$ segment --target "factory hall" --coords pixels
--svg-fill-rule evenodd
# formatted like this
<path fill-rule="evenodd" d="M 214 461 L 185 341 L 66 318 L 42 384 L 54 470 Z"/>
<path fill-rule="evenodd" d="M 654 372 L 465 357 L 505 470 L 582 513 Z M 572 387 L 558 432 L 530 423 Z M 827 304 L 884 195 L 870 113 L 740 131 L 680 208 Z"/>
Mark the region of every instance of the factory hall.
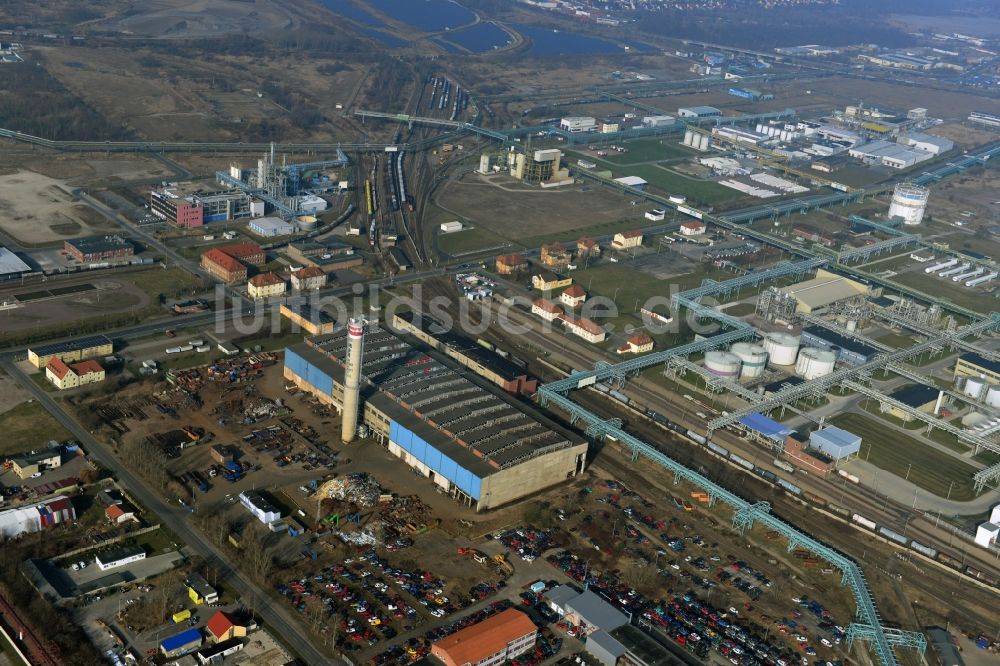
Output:
<path fill-rule="evenodd" d="M 386 329 L 352 320 L 349 329 L 308 339 L 285 350 L 284 378 L 342 412 L 344 418 L 342 436 L 347 443 L 357 435 L 369 435 L 418 473 L 427 478 L 457 500 L 480 511 L 501 506 L 573 478 L 585 468 L 588 445 L 522 403 L 463 368 L 442 353 L 417 348 Z"/>

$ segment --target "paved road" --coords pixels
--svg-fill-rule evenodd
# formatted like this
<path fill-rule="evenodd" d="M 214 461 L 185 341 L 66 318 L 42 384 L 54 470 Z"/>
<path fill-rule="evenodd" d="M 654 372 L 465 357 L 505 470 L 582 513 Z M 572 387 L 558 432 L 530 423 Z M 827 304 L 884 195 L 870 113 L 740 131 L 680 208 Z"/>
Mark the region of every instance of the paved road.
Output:
<path fill-rule="evenodd" d="M 110 447 L 96 439 L 71 415 L 64 410 L 48 393 L 21 371 L 9 357 L 0 361 L 0 367 L 23 386 L 63 426 L 68 429 L 90 455 L 115 473 L 121 485 L 136 496 L 145 507 L 157 514 L 164 525 L 178 536 L 196 554 L 202 557 L 209 566 L 218 569 L 220 580 L 234 589 L 248 607 L 255 608 L 271 631 L 281 637 L 296 654 L 307 664 L 318 666 L 330 664 L 332 659 L 323 655 L 314 647 L 283 606 L 272 604 L 259 587 L 230 565 L 225 555 L 189 523 L 190 514 L 176 506 L 168 505 L 158 492 L 121 463 Z"/>

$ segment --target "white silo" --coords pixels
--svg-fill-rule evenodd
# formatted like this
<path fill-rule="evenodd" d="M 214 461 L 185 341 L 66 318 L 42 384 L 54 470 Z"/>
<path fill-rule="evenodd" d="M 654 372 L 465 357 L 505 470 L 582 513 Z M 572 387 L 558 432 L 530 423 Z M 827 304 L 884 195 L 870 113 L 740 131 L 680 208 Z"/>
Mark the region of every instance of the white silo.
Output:
<path fill-rule="evenodd" d="M 694 146 L 694 136 L 695 136 L 694 132 L 689 129 L 688 128 L 685 132 L 683 140 L 683 145 L 690 146 Z"/>
<path fill-rule="evenodd" d="M 723 351 L 713 350 L 705 353 L 704 362 L 704 367 L 711 373 L 720 377 L 735 379 L 739 376 L 741 365 L 741 360 L 737 355 Z"/>
<path fill-rule="evenodd" d="M 799 346 L 799 337 L 787 333 L 779 332 L 775 332 L 766 334 L 763 343 L 763 347 L 769 356 L 770 362 L 774 365 L 780 365 L 787 366 L 794 365 L 797 357 Z"/>
<path fill-rule="evenodd" d="M 1000 408 L 1000 386 L 995 385 L 991 385 L 987 390 L 984 400 L 985 403 L 991 407 Z"/>
<path fill-rule="evenodd" d="M 483 153 L 480 158 L 479 169 L 479 173 L 484 174 L 489 173 L 490 159 L 490 155 L 487 153 Z"/>
<path fill-rule="evenodd" d="M 800 350 L 795 367 L 796 374 L 806 380 L 812 380 L 830 374 L 834 371 L 837 356 L 835 352 L 813 347 L 807 347 Z"/>
<path fill-rule="evenodd" d="M 900 183 L 896 185 L 888 214 L 889 218 L 900 217 L 905 225 L 917 225 L 921 223 L 926 209 L 929 193 L 927 188 L 910 183 Z"/>
<path fill-rule="evenodd" d="M 963 394 L 979 401 L 985 387 L 985 380 L 977 378 L 969 378 L 965 383 L 963 390 Z"/>
<path fill-rule="evenodd" d="M 768 356 L 768 354 L 762 345 L 741 342 L 732 345 L 730 352 L 739 358 L 742 362 L 740 378 L 749 379 L 760 377 L 765 372 Z"/>

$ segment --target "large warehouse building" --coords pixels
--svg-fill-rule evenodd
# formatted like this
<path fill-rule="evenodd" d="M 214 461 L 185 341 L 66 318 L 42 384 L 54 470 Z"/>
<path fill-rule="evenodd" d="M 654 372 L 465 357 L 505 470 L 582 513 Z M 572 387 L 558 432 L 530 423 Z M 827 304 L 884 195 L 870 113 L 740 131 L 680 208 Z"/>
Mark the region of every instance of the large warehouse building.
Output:
<path fill-rule="evenodd" d="M 416 349 L 387 330 L 371 325 L 365 335 L 361 365 L 362 419 L 389 451 L 456 499 L 479 510 L 500 506 L 578 475 L 586 464 L 587 442 L 575 440 L 539 415 L 499 394 L 426 353 Z M 332 335 L 314 338 L 286 349 L 284 377 L 341 411 L 344 400 L 345 357 L 348 343 L 347 331 L 342 330 Z"/>
<path fill-rule="evenodd" d="M 872 295 L 870 287 L 862 283 L 828 271 L 821 269 L 817 271 L 816 278 L 781 288 L 780 291 L 795 298 L 797 302 L 797 313 L 809 314 L 829 306 L 834 303 L 855 297 Z"/>
<path fill-rule="evenodd" d="M 52 358 L 56 357 L 67 363 L 71 363 L 93 358 L 107 356 L 113 354 L 113 342 L 104 335 L 98 335 L 65 342 L 59 342 L 33 347 L 28 350 L 28 360 L 35 367 L 40 369 L 45 367 Z"/>

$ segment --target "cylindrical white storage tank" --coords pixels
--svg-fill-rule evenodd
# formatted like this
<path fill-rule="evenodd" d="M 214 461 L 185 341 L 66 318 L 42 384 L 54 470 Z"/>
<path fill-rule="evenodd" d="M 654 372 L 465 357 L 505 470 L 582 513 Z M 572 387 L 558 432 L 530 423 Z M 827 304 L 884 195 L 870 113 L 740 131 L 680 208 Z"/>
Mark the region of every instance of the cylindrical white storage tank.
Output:
<path fill-rule="evenodd" d="M 690 130 L 686 130 L 684 135 L 683 144 L 689 146 L 693 145 L 693 141 L 694 133 Z"/>
<path fill-rule="evenodd" d="M 747 343 L 737 343 L 732 345 L 730 352 L 736 356 L 741 360 L 741 378 L 746 378 L 748 379 L 760 377 L 765 371 L 768 357 L 768 354 L 762 345 Z"/>
<path fill-rule="evenodd" d="M 711 373 L 718 376 L 735 379 L 739 376 L 741 365 L 741 361 L 739 357 L 733 353 L 715 350 L 706 352 L 704 359 L 704 367 Z"/>
<path fill-rule="evenodd" d="M 808 347 L 802 349 L 799 353 L 795 368 L 796 373 L 804 379 L 809 380 L 815 379 L 830 374 L 834 371 L 837 357 L 835 352 L 813 347 Z"/>
<path fill-rule="evenodd" d="M 769 356 L 771 364 L 788 366 L 795 364 L 799 346 L 799 337 L 787 333 L 779 332 L 766 334 L 762 345 Z"/>
<path fill-rule="evenodd" d="M 314 216 L 308 215 L 296 217 L 296 223 L 300 231 L 307 232 L 316 229 L 318 225 L 318 219 Z"/>
<path fill-rule="evenodd" d="M 929 189 L 910 183 L 899 183 L 895 188 L 888 215 L 892 217 L 901 217 L 905 225 L 916 225 L 921 223 L 924 215 L 929 195 Z"/>
<path fill-rule="evenodd" d="M 686 197 L 682 195 L 670 195 L 668 200 L 672 203 L 677 204 L 684 204 L 686 201 Z"/>
<path fill-rule="evenodd" d="M 986 404 L 992 407 L 1000 408 L 1000 386 L 992 385 L 987 390 L 986 395 L 984 400 Z"/>
<path fill-rule="evenodd" d="M 975 399 L 979 399 L 982 394 L 985 387 L 985 380 L 977 378 L 969 378 L 965 383 L 963 390 L 964 394 Z"/>

